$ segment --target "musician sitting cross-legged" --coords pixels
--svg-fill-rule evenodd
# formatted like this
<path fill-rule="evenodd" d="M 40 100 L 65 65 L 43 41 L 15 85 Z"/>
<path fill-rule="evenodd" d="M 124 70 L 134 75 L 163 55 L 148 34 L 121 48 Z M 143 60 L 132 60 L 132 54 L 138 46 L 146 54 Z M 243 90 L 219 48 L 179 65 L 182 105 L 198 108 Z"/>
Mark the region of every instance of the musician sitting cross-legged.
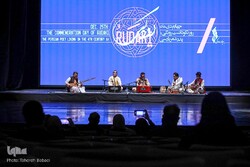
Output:
<path fill-rule="evenodd" d="M 68 92 L 77 93 L 81 93 L 85 92 L 85 88 L 82 84 L 78 78 L 78 72 L 73 72 L 73 76 L 72 76 L 66 79 L 68 80 L 65 81 L 66 87 Z"/>
<path fill-rule="evenodd" d="M 174 72 L 173 75 L 173 79 L 172 83 L 168 83 L 171 85 L 167 88 L 168 93 L 173 94 L 178 94 L 183 92 L 184 90 L 183 81 L 182 77 L 179 77 L 179 74 L 176 72 Z"/>
<path fill-rule="evenodd" d="M 204 83 L 204 79 L 201 78 L 201 72 L 197 72 L 196 75 L 196 79 L 189 84 L 187 88 L 187 92 L 189 93 L 196 94 L 203 94 L 207 91 L 205 91 Z"/>
<path fill-rule="evenodd" d="M 108 86 L 111 87 L 120 87 L 120 91 L 123 90 L 122 83 L 120 77 L 118 75 L 118 71 L 116 70 L 114 70 L 112 76 L 109 77 L 108 82 Z"/>
<path fill-rule="evenodd" d="M 145 77 L 145 72 L 141 72 L 140 75 L 141 76 L 136 79 L 137 86 L 150 86 L 150 84 L 148 78 Z"/>
<path fill-rule="evenodd" d="M 150 83 L 148 79 L 147 77 L 146 79 L 145 72 L 141 72 L 140 75 L 136 80 L 136 87 L 133 87 L 132 90 L 133 92 L 144 93 L 149 93 L 151 92 L 151 88 Z"/>

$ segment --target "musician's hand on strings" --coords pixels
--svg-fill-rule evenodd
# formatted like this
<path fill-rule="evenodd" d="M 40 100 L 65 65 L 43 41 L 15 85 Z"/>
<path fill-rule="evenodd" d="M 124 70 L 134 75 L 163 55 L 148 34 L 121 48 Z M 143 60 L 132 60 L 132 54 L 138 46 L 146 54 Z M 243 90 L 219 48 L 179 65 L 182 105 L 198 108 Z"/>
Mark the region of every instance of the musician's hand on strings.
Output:
<path fill-rule="evenodd" d="M 67 87 L 70 88 L 72 87 L 71 84 L 66 84 Z"/>
<path fill-rule="evenodd" d="M 78 85 L 78 87 L 82 87 L 84 85 L 80 82 Z"/>

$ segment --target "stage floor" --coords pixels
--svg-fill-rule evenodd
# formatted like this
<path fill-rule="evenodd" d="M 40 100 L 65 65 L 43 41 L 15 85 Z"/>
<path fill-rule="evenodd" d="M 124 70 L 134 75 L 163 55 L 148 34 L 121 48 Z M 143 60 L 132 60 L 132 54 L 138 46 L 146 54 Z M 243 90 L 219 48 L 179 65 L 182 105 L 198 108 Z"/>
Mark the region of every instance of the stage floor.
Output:
<path fill-rule="evenodd" d="M 101 116 L 100 124 L 107 125 L 111 125 L 113 116 L 119 113 L 124 115 L 127 125 L 134 125 L 137 118 L 134 115 L 134 110 L 140 109 L 144 109 L 148 110 L 150 117 L 156 125 L 161 125 L 161 116 L 163 107 L 167 104 L 172 103 L 178 104 L 181 110 L 180 120 L 179 120 L 178 125 L 183 126 L 192 126 L 198 123 L 200 119 L 200 108 L 202 100 L 205 95 L 191 95 L 187 94 L 175 95 L 163 94 L 158 92 L 148 93 L 134 93 L 130 92 L 110 93 L 96 90 L 87 92 L 82 94 L 74 94 L 65 92 L 65 90 L 55 89 L 36 89 L 34 90 L 27 90 L 5 91 L 0 92 L 0 97 L 1 101 L 0 105 L 1 109 L 0 116 L 0 123 L 23 123 L 24 121 L 21 112 L 22 105 L 28 100 L 39 100 L 42 104 L 44 108 L 44 113 L 52 115 L 57 115 L 62 119 L 71 117 L 76 124 L 87 124 L 89 114 L 94 111 L 98 112 Z M 242 92 L 222 91 L 227 100 L 232 113 L 235 118 L 237 125 L 242 126 L 250 126 L 250 92 Z"/>
<path fill-rule="evenodd" d="M 154 91 L 151 93 L 134 93 L 130 91 L 126 92 L 125 90 L 120 93 L 116 93 L 108 92 L 100 90 L 90 90 L 85 93 L 81 93 L 77 94 L 69 93 L 64 89 L 28 89 L 24 90 L 0 91 L 0 99 L 13 101 L 19 101 L 36 100 L 46 102 L 114 102 L 138 102 L 161 103 L 200 103 L 205 95 L 195 94 L 189 94 L 185 93 L 181 94 L 175 94 L 161 93 L 158 91 Z M 229 103 L 250 103 L 250 92 L 223 91 L 221 93 L 224 95 Z"/>

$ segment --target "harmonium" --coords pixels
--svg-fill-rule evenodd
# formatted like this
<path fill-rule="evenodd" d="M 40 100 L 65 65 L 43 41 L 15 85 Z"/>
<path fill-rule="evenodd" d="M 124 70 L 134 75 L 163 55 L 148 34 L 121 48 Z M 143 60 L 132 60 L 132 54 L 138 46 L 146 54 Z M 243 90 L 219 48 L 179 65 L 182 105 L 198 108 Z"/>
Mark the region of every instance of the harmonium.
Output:
<path fill-rule="evenodd" d="M 137 86 L 136 89 L 137 93 L 150 93 L 152 90 L 151 86 Z"/>

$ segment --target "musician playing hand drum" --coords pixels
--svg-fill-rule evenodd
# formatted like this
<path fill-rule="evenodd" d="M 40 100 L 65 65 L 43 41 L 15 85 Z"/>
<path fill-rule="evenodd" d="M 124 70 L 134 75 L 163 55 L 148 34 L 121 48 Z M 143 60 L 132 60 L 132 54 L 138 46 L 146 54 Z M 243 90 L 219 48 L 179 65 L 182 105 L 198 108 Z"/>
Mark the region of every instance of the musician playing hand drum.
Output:
<path fill-rule="evenodd" d="M 189 84 L 187 90 L 188 93 L 197 94 L 204 94 L 205 92 L 204 83 L 204 79 L 201 78 L 201 72 L 197 72 L 196 75 L 196 79 Z"/>

